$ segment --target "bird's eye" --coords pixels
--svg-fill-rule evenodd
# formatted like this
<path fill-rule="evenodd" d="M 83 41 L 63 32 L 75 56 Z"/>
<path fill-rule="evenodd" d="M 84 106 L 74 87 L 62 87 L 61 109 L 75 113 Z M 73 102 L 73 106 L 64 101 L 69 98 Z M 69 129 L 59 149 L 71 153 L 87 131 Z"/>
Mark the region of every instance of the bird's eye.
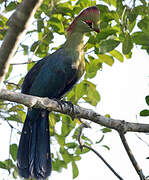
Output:
<path fill-rule="evenodd" d="M 86 21 L 86 25 L 87 23 L 89 27 L 92 28 L 92 24 L 93 24 L 91 20 L 86 20 L 85 23 Z"/>

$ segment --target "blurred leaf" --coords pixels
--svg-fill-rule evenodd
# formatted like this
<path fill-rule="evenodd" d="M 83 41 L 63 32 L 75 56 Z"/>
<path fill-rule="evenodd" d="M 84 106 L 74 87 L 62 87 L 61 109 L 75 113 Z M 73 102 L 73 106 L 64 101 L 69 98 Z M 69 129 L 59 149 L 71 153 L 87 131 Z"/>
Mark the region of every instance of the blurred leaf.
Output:
<path fill-rule="evenodd" d="M 7 13 L 9 11 L 11 11 L 15 9 L 17 5 L 15 1 L 13 2 L 11 2 L 7 5 L 6 9 Z"/>
<path fill-rule="evenodd" d="M 67 148 L 72 148 L 73 149 L 78 146 L 76 143 L 72 142 L 70 143 L 66 143 L 65 146 L 69 147 Z"/>
<path fill-rule="evenodd" d="M 66 115 L 62 115 L 62 122 L 61 135 L 64 137 L 68 136 L 72 129 L 75 127 L 76 123 L 73 121 L 72 120 L 70 116 Z"/>
<path fill-rule="evenodd" d="M 12 144 L 10 147 L 10 153 L 14 161 L 16 161 L 17 157 L 17 145 L 16 144 Z"/>
<path fill-rule="evenodd" d="M 77 147 L 75 153 L 75 154 L 79 155 L 80 154 L 84 154 L 90 151 L 88 148 L 83 148 L 82 152 L 80 148 L 81 147 Z"/>
<path fill-rule="evenodd" d="M 105 28 L 107 29 L 103 29 L 99 34 L 98 33 L 96 38 L 98 43 L 99 42 L 102 40 L 105 40 L 108 36 L 115 35 L 118 31 L 116 29 L 110 28 Z"/>
<path fill-rule="evenodd" d="M 134 21 L 131 23 L 130 22 L 128 29 L 130 34 L 132 32 L 136 24 L 136 20 Z"/>
<path fill-rule="evenodd" d="M 133 48 L 133 45 L 131 37 L 128 33 L 125 35 L 125 38 L 123 42 L 122 47 L 123 54 L 129 54 L 132 48 Z"/>
<path fill-rule="evenodd" d="M 149 30 L 149 17 L 144 17 L 144 18 L 140 20 L 138 24 L 137 24 L 139 28 L 143 30 L 145 33 L 145 30 L 148 34 Z"/>
<path fill-rule="evenodd" d="M 145 34 L 147 33 L 141 32 L 135 32 L 134 34 L 133 32 L 132 39 L 133 37 L 133 42 L 134 42 L 139 45 L 149 46 L 149 33 Z"/>
<path fill-rule="evenodd" d="M 20 104 L 13 106 L 7 111 L 9 112 L 11 112 L 14 111 L 12 112 L 24 109 L 24 106 Z"/>
<path fill-rule="evenodd" d="M 35 64 L 35 62 L 31 62 L 27 64 L 27 71 L 29 71 Z"/>
<path fill-rule="evenodd" d="M 83 81 L 81 82 L 80 83 L 76 85 L 75 91 L 75 95 L 77 99 L 81 99 L 79 98 L 83 97 L 84 93 L 85 95 L 87 90 L 87 86 Z"/>
<path fill-rule="evenodd" d="M 37 22 L 37 28 L 38 32 L 41 32 L 41 29 L 45 28 L 44 27 L 44 23 L 43 19 L 38 19 Z"/>
<path fill-rule="evenodd" d="M 117 47 L 120 43 L 121 42 L 111 39 L 107 39 L 109 40 L 102 41 L 102 43 L 100 45 L 99 53 L 103 54 L 107 52 L 111 51 Z"/>
<path fill-rule="evenodd" d="M 149 104 L 149 96 L 146 96 L 145 99 L 148 106 Z"/>
<path fill-rule="evenodd" d="M 63 168 L 67 168 L 67 165 L 63 160 L 55 159 L 53 160 L 52 161 L 52 170 L 55 171 L 61 172 L 62 167 Z"/>
<path fill-rule="evenodd" d="M 72 167 L 73 175 L 73 179 L 77 177 L 79 173 L 78 167 L 77 166 L 75 162 L 76 161 L 72 161 Z"/>
<path fill-rule="evenodd" d="M 101 140 L 96 141 L 96 144 L 101 143 L 103 141 L 104 137 L 104 135 L 101 135 L 103 136 L 99 139 Z"/>
<path fill-rule="evenodd" d="M 77 156 L 73 156 L 73 160 L 76 161 L 82 160 L 81 159 L 81 158 L 78 154 Z"/>
<path fill-rule="evenodd" d="M 87 64 L 86 67 L 86 71 L 85 78 L 87 79 L 88 78 L 92 78 L 96 76 L 98 70 L 102 68 L 102 64 L 100 60 L 98 59 L 94 59 L 94 60 Z"/>
<path fill-rule="evenodd" d="M 7 166 L 5 164 L 5 162 L 4 164 L 1 160 L 0 163 L 0 168 L 5 169 L 7 169 Z"/>
<path fill-rule="evenodd" d="M 108 150 L 110 150 L 110 147 L 106 145 L 101 145 Z"/>
<path fill-rule="evenodd" d="M 58 144 L 62 147 L 64 147 L 65 141 L 65 137 L 61 135 L 55 134 L 56 140 L 57 138 Z"/>
<path fill-rule="evenodd" d="M 56 17 L 52 17 L 51 17 L 49 22 L 48 20 L 48 26 L 52 27 L 54 30 L 55 31 L 61 34 L 62 33 L 64 32 L 64 28 L 62 22 Z"/>
<path fill-rule="evenodd" d="M 107 55 L 103 54 L 99 54 L 98 56 L 101 62 L 103 62 L 109 65 L 110 66 L 112 66 L 114 62 L 114 60 L 112 56 Z"/>
<path fill-rule="evenodd" d="M 140 112 L 140 116 L 149 116 L 149 110 L 145 109 Z"/>
<path fill-rule="evenodd" d="M 26 55 L 29 53 L 29 47 L 27 45 L 21 44 L 22 47 L 24 52 L 23 54 Z"/>
<path fill-rule="evenodd" d="M 123 55 L 117 50 L 113 50 L 109 52 L 110 54 L 121 62 L 125 61 L 124 60 Z"/>
<path fill-rule="evenodd" d="M 86 83 L 88 83 L 87 92 L 87 96 L 82 98 L 89 103 L 94 106 L 98 105 L 97 104 L 100 100 L 100 96 L 97 90 L 96 91 L 96 86 L 90 83 L 86 81 Z"/>
<path fill-rule="evenodd" d="M 5 77 L 5 79 L 6 81 L 9 77 L 13 69 L 13 66 L 11 65 L 9 65 L 9 68 L 7 73 Z"/>
<path fill-rule="evenodd" d="M 15 166 L 12 161 L 11 159 L 8 159 L 4 161 L 0 164 L 4 167 L 3 168 L 8 170 L 9 172 L 11 168 L 15 168 Z M 3 166 L 5 163 L 5 167 Z"/>
<path fill-rule="evenodd" d="M 62 156 L 65 163 L 68 163 L 72 161 L 72 156 L 74 155 L 69 154 L 67 150 L 63 148 L 60 148 L 60 152 Z"/>
<path fill-rule="evenodd" d="M 104 133 L 107 133 L 113 131 L 109 128 L 104 128 L 100 130 Z"/>

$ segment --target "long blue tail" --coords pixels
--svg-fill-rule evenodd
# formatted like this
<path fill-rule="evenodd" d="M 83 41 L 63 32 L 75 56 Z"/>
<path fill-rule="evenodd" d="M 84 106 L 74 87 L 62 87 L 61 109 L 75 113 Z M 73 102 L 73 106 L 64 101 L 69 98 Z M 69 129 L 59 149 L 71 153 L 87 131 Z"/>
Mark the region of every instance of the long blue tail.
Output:
<path fill-rule="evenodd" d="M 40 179 L 40 178 L 44 179 L 48 177 L 51 173 L 52 166 L 51 162 L 50 145 L 49 125 L 49 121 L 48 118 L 49 112 L 45 110 L 37 109 L 33 109 L 28 111 L 24 125 L 22 132 L 18 149 L 17 159 L 18 171 L 21 176 L 25 178 L 29 178 L 31 176 L 35 178 L 36 179 Z"/>

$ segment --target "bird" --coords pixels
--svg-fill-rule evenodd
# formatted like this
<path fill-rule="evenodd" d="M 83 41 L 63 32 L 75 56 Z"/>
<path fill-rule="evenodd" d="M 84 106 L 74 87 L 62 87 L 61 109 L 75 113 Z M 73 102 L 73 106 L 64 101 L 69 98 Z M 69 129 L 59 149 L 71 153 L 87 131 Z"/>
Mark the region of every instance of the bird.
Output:
<path fill-rule="evenodd" d="M 57 50 L 53 53 L 45 57 L 37 62 L 30 70 L 25 77 L 22 86 L 22 93 L 25 94 L 42 97 L 47 97 L 53 99 L 61 100 L 63 96 L 73 88 L 73 87 L 82 76 L 84 72 L 85 68 L 84 51 L 84 43 L 83 45 L 84 34 L 93 31 L 100 33 L 99 22 L 100 10 L 95 6 L 91 6 L 81 11 L 79 15 L 74 18 L 73 22 L 69 26 L 67 30 L 67 37 L 65 43 Z M 21 177 L 27 178 L 32 177 L 36 179 L 45 179 L 51 174 L 52 168 L 52 164 L 50 146 L 49 118 L 49 111 L 38 108 L 28 108 L 26 118 L 23 127 L 18 148 L 17 157 L 17 164 L 18 172 Z"/>

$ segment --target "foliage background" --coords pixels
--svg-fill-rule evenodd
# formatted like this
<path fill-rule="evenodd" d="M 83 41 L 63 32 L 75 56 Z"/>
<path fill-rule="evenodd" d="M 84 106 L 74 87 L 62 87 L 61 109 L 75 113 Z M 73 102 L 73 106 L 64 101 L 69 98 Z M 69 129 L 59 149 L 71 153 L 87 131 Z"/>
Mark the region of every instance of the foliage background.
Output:
<path fill-rule="evenodd" d="M 100 92 L 98 92 L 96 87 L 97 83 L 94 79 L 99 71 L 101 71 L 104 63 L 111 66 L 116 62 L 114 61 L 124 62 L 124 60 L 129 59 L 133 56 L 132 51 L 137 44 L 144 52 L 149 53 L 149 4 L 146 0 L 132 1 L 110 0 L 97 1 L 83 0 L 74 1 L 72 0 L 67 1 L 57 0 L 44 0 L 44 2 L 36 13 L 32 24 L 27 31 L 18 48 L 15 56 L 9 68 L 4 84 L 8 90 L 19 91 L 25 74 L 34 64 L 36 60 L 41 58 L 58 49 L 60 44 L 54 43 L 61 38 L 64 42 L 66 34 L 66 29 L 75 16 L 83 9 L 92 5 L 97 5 L 101 12 L 100 23 L 101 34 L 86 34 L 85 54 L 86 64 L 86 71 L 82 79 L 65 98 L 75 104 L 89 104 L 91 108 L 96 107 L 100 100 Z M 59 172 L 64 168 L 66 169 L 71 164 L 73 170 L 72 173 L 73 178 L 77 177 L 79 172 L 77 161 L 81 161 L 82 155 L 89 152 L 86 148 L 82 153 L 80 150 L 77 142 L 78 120 L 72 121 L 70 117 L 68 116 L 56 113 L 50 113 L 50 127 L 53 164 L 53 170 Z M 24 106 L 13 103 L 0 101 L 0 118 L 7 121 L 10 126 L 13 126 L 13 131 L 20 133 L 20 124 L 24 122 L 26 109 Z M 7 22 L 8 18 L 16 8 L 21 1 L 6 0 L 8 1 L 0 0 L 1 13 L 0 14 L 0 39 L 2 43 L 8 27 Z M 0 168 L 8 170 L 14 178 L 18 177 L 16 166 L 16 160 L 17 144 L 10 144 L 10 155 L 8 159 L 0 162 Z M 101 144 L 107 132 L 111 132 L 110 128 L 98 127 L 99 135 L 96 139 L 92 140 L 90 135 L 87 132 L 84 138 L 85 142 L 90 145 L 96 144 L 100 147 L 103 146 L 107 149 L 109 149 L 108 145 Z M 142 116 L 149 116 L 149 110 L 140 111 Z M 25 62 L 25 64 L 19 65 L 15 65 L 14 62 L 21 63 Z M 149 104 L 148 95 L 146 99 L 147 104 Z M 109 116 L 108 112 L 105 113 Z"/>

